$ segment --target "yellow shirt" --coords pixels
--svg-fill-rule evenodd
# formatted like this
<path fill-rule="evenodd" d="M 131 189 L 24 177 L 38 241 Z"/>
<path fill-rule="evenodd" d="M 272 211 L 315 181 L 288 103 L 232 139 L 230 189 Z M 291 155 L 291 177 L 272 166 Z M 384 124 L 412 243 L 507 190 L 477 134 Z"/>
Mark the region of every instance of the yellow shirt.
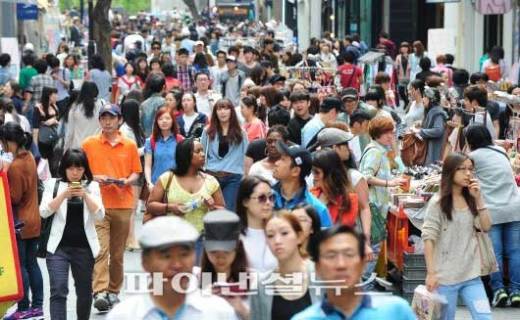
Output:
<path fill-rule="evenodd" d="M 200 232 L 203 230 L 203 216 L 209 211 L 208 207 L 204 204 L 204 199 L 210 198 L 219 188 L 219 183 L 213 176 L 201 173 L 204 178 L 204 182 L 201 188 L 196 193 L 191 193 L 182 188 L 182 187 L 178 182 L 175 175 L 173 177 L 168 192 L 167 197 L 168 203 L 174 203 L 178 205 L 191 206 L 195 208 L 185 214 L 184 218 L 189 222 Z M 165 189 L 169 178 L 172 173 L 169 171 L 161 175 L 159 179 L 164 189 Z"/>

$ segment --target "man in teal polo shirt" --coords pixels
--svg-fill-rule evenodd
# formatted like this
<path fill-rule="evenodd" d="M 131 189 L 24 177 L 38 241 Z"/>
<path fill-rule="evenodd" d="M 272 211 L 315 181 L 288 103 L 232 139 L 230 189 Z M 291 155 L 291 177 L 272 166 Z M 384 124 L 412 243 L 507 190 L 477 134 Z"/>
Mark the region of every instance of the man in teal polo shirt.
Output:
<path fill-rule="evenodd" d="M 337 225 L 331 228 L 320 231 L 316 236 L 315 241 L 309 242 L 308 251 L 315 265 L 318 281 L 309 285 L 315 290 L 321 286 L 323 299 L 294 316 L 292 320 L 314 319 L 312 320 L 329 319 L 335 320 L 346 319 L 366 320 L 381 319 L 412 320 L 416 317 L 406 301 L 399 297 L 390 295 L 386 296 L 376 295 L 370 295 L 364 292 L 360 283 L 365 267 L 365 238 L 346 225 Z"/>

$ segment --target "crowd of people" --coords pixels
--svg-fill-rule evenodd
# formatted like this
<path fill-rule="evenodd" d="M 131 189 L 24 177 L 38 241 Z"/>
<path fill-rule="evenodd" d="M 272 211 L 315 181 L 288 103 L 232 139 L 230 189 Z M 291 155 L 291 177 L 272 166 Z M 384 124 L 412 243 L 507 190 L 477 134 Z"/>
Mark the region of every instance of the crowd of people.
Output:
<path fill-rule="evenodd" d="M 510 142 L 519 136 L 520 89 L 516 78 L 507 89 L 511 98 L 506 102 L 491 100 L 493 91 L 511 75 L 501 47 L 492 48 L 477 72 L 456 68 L 452 54 L 442 54 L 432 63 L 420 41 L 397 45 L 382 31 L 374 49 L 383 54 L 375 69 L 368 73 L 359 59 L 369 48 L 356 34 L 337 40 L 326 34 L 300 53 L 288 44 L 278 42 L 273 31 L 252 22 L 229 26 L 208 18 L 192 25 L 169 23 L 139 17 L 126 20 L 116 17 L 113 22 L 113 65 L 107 66 L 101 56 L 93 54 L 87 69 L 73 49 L 83 44 L 80 21 L 74 20 L 72 45 L 61 43 L 57 53 L 37 54 L 26 45 L 20 75 L 9 74 L 10 55 L 0 54 L 0 85 L 4 86 L 0 107 L 1 168 L 8 175 L 24 292 L 15 312 L 4 319 L 27 319 L 43 315 L 44 287 L 37 256 L 45 258 L 50 281 L 50 318 L 66 320 L 69 268 L 75 283 L 77 319 L 89 319 L 92 305 L 111 319 L 252 319 L 415 319 L 408 302 L 395 296 L 366 295 L 361 293 L 381 289 L 371 280 L 388 234 L 385 226 L 393 189 L 407 184 L 400 152 L 401 139 L 409 133 L 425 144 L 425 165 L 442 163 L 441 191 L 429 201 L 422 230 L 427 270 L 426 287 L 448 297 L 447 319 L 454 319 L 458 294 L 462 297 L 474 319 L 491 319 L 492 307 L 520 307 L 520 195 L 512 168 L 511 152 L 519 147 Z M 161 295 L 143 294 L 119 301 L 124 279 L 124 250 L 142 250 L 142 263 L 146 274 L 162 273 L 169 284 L 182 272 L 194 276 L 179 282 L 181 291 L 165 285 Z M 475 230 L 489 232 L 498 266 L 483 283 Z M 254 38 L 252 47 L 238 40 L 226 46 L 222 38 Z M 134 233 L 135 225 L 144 222 L 139 236 Z M 485 283 L 493 291 L 490 301 L 486 295 Z M 255 273 L 255 277 L 244 280 L 241 275 Z M 48 238 L 41 248 L 44 232 Z"/>

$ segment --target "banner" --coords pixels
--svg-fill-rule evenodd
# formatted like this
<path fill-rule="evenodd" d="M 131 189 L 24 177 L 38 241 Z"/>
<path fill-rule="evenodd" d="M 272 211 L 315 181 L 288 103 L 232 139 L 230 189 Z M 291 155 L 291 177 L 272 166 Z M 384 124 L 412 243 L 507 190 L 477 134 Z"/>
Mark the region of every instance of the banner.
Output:
<path fill-rule="evenodd" d="M 0 172 L 0 260 L 0 302 L 9 301 L 16 301 L 22 298 L 23 294 L 23 286 L 20 269 L 19 262 L 15 231 L 10 199 L 10 194 L 7 176 L 5 172 Z"/>
<path fill-rule="evenodd" d="M 476 10 L 480 13 L 484 15 L 488 15 L 505 14 L 509 12 L 512 8 L 512 0 L 477 0 L 475 4 Z"/>

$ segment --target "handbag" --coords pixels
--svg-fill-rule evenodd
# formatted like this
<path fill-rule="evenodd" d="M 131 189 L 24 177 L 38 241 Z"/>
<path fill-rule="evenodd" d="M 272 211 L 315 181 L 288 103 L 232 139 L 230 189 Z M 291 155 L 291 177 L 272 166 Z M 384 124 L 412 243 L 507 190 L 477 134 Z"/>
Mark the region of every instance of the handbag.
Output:
<path fill-rule="evenodd" d="M 168 203 L 168 194 L 172 180 L 173 180 L 174 173 L 172 171 L 167 181 L 166 187 L 165 187 L 161 203 Z M 143 223 L 145 223 L 154 218 L 156 216 L 147 211 L 144 214 L 143 219 Z M 146 207 L 148 204 L 148 199 L 146 202 Z M 146 188 L 146 186 L 142 187 L 145 188 Z"/>
<path fill-rule="evenodd" d="M 474 227 L 475 236 L 477 240 L 479 254 L 480 258 L 481 276 L 485 276 L 498 271 L 498 265 L 494 251 L 492 242 L 487 232 L 482 231 L 479 223 L 476 217 Z"/>
<path fill-rule="evenodd" d="M 427 145 L 425 141 L 417 137 L 415 133 L 408 133 L 403 135 L 402 145 L 401 150 L 401 158 L 403 162 L 406 166 L 421 165 L 425 163 L 427 151 Z"/>
<path fill-rule="evenodd" d="M 47 146 L 53 145 L 57 142 L 59 138 L 58 131 L 58 126 L 56 125 L 50 126 L 44 125 L 40 125 L 39 131 L 38 134 L 38 143 L 44 145 L 49 145 Z"/>
<path fill-rule="evenodd" d="M 41 228 L 40 235 L 38 239 L 38 246 L 36 256 L 40 258 L 46 258 L 47 254 L 47 246 L 49 238 L 55 213 L 46 218 L 41 218 Z M 52 199 L 56 198 L 59 185 L 60 179 L 56 179 L 54 186 Z"/>

